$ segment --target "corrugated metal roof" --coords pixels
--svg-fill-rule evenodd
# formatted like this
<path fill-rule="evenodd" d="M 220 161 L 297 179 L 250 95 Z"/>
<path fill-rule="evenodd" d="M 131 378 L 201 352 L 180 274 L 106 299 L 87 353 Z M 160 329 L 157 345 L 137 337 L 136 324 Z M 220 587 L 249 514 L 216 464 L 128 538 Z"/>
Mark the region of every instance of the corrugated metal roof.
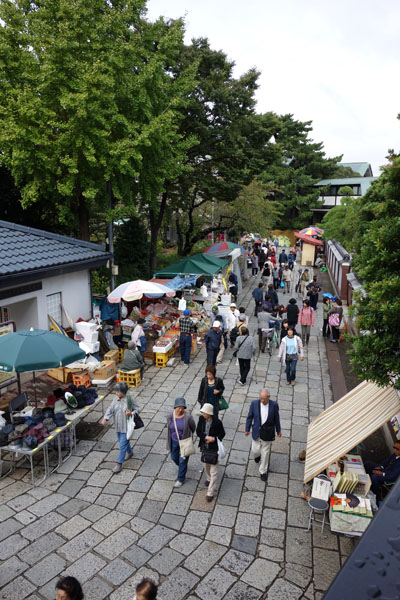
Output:
<path fill-rule="evenodd" d="M 0 220 L 0 277 L 8 275 L 27 272 L 84 261 L 104 258 L 104 263 L 111 256 L 99 245 L 31 228 L 18 225 Z"/>

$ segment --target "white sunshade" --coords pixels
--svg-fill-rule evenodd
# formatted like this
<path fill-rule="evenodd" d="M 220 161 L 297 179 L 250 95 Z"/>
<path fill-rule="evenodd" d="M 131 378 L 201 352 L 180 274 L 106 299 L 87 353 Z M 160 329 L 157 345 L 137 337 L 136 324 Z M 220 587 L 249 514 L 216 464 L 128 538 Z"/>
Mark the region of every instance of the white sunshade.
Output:
<path fill-rule="evenodd" d="M 371 382 L 364 381 L 327 409 L 311 422 L 308 428 L 304 481 L 307 482 L 319 474 L 326 468 L 360 443 L 396 414 L 400 412 L 400 401 L 397 391 L 391 386 L 383 388 Z"/>
<path fill-rule="evenodd" d="M 164 295 L 171 297 L 175 296 L 175 291 L 168 287 L 154 282 L 141 280 L 134 280 L 136 281 L 127 282 L 118 286 L 118 287 L 109 294 L 107 298 L 110 303 L 119 303 L 121 300 L 130 301 L 138 300 L 145 296 L 152 298 L 158 298 Z"/>

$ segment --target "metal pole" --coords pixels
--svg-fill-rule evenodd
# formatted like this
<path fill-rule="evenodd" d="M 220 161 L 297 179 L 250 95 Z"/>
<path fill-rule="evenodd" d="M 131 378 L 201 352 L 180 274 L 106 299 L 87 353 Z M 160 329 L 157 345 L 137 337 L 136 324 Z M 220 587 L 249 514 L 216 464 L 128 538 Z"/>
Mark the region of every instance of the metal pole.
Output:
<path fill-rule="evenodd" d="M 113 231 L 113 221 L 112 216 L 107 226 L 108 234 L 108 242 L 109 252 L 113 255 L 114 248 Z M 114 257 L 112 256 L 110 260 L 110 279 L 111 291 L 115 289 L 115 277 L 113 273 Z M 113 200 L 111 183 L 109 180 L 107 183 L 107 190 L 109 198 L 109 207 L 112 212 L 113 206 Z"/>
<path fill-rule="evenodd" d="M 214 226 L 214 201 L 212 201 L 212 229 Z M 214 244 L 214 230 L 213 229 L 211 234 L 212 236 L 212 244 Z"/>

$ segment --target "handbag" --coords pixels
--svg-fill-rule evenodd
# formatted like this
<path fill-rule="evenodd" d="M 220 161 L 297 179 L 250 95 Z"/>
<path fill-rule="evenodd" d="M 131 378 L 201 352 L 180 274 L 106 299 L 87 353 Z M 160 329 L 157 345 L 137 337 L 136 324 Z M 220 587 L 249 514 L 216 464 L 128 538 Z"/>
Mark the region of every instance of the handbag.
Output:
<path fill-rule="evenodd" d="M 180 439 L 176 424 L 175 415 L 174 413 L 173 417 L 176 434 L 177 436 L 180 449 L 180 454 L 182 458 L 186 458 L 193 454 L 195 454 L 195 450 L 192 438 L 192 436 L 189 437 L 184 439 Z"/>
<path fill-rule="evenodd" d="M 135 428 L 135 422 L 134 417 L 130 416 L 127 420 L 127 431 L 126 436 L 127 440 L 131 440 L 133 437 L 134 432 Z"/>
<path fill-rule="evenodd" d="M 217 438 L 218 450 L 218 458 L 219 460 L 223 460 L 226 457 L 227 453 L 226 449 L 222 442 L 219 438 Z"/>
<path fill-rule="evenodd" d="M 283 280 L 280 282 L 280 287 L 283 288 L 285 287 L 285 284 Z"/>
<path fill-rule="evenodd" d="M 225 410 L 229 408 L 229 405 L 227 401 L 221 396 L 218 401 L 218 409 L 221 410 Z"/>
<path fill-rule="evenodd" d="M 340 318 L 338 313 L 332 313 L 329 317 L 328 321 L 329 325 L 335 327 L 339 327 Z"/>
<path fill-rule="evenodd" d="M 208 444 L 204 444 L 202 451 L 201 458 L 201 462 L 214 465 L 218 463 L 218 451 L 215 449 L 209 449 Z"/>
<path fill-rule="evenodd" d="M 245 341 L 248 336 L 249 335 L 245 336 L 244 340 L 240 343 L 239 347 L 233 352 L 233 357 L 235 357 L 236 359 L 239 350 Z"/>
<path fill-rule="evenodd" d="M 135 429 L 139 429 L 144 427 L 144 424 L 141 418 L 138 414 L 135 413 L 133 416 L 133 417 L 135 424 Z"/>

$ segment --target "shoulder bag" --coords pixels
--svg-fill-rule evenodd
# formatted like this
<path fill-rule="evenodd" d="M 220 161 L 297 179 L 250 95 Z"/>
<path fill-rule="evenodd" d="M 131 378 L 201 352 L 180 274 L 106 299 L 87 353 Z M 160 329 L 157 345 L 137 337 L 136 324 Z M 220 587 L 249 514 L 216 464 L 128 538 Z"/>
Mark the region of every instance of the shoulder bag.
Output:
<path fill-rule="evenodd" d="M 245 336 L 244 340 L 240 343 L 239 347 L 233 352 L 233 357 L 235 357 L 236 359 L 239 350 L 247 338 L 248 336 L 249 335 Z"/>
<path fill-rule="evenodd" d="M 186 458 L 195 453 L 195 450 L 191 434 L 188 438 L 182 439 L 180 439 L 176 424 L 175 414 L 173 414 L 173 417 L 174 425 L 180 449 L 180 454 L 182 458 Z"/>

